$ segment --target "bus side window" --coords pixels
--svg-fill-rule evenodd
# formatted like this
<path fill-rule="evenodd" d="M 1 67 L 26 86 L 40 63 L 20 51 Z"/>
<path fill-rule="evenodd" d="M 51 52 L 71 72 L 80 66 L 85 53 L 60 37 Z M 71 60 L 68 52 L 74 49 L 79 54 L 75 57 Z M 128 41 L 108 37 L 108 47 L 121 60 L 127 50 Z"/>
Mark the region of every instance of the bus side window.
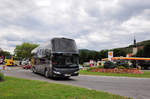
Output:
<path fill-rule="evenodd" d="M 43 58 L 39 59 L 39 61 L 40 63 L 38 64 L 46 64 L 46 59 L 44 58 Z"/>
<path fill-rule="evenodd" d="M 45 64 L 50 64 L 50 60 L 49 59 L 45 59 Z"/>

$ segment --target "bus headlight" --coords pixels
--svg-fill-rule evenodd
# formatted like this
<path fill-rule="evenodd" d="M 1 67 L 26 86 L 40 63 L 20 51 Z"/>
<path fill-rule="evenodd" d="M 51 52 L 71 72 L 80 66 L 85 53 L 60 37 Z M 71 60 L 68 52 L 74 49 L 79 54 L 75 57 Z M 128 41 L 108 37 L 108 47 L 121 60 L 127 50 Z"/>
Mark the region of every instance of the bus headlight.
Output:
<path fill-rule="evenodd" d="M 75 74 L 79 72 L 77 71 L 73 73 L 75 73 Z"/>
<path fill-rule="evenodd" d="M 54 71 L 52 71 L 56 74 L 62 74 L 60 72 Z"/>

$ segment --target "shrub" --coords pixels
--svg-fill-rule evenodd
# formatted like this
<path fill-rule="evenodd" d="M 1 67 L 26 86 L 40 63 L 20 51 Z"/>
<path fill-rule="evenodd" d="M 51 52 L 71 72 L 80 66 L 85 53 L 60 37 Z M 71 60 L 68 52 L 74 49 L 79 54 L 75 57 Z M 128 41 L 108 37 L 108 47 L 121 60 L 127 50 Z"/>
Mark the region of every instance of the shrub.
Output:
<path fill-rule="evenodd" d="M 4 76 L 0 71 L 0 81 L 4 80 Z"/>
<path fill-rule="evenodd" d="M 127 61 L 123 60 L 118 60 L 117 62 L 116 60 L 116 65 L 119 69 L 120 65 L 122 69 L 124 67 L 125 68 L 129 68 L 129 65 Z"/>
<path fill-rule="evenodd" d="M 111 68 L 109 69 L 116 68 L 116 66 L 113 62 L 109 61 L 106 61 L 104 64 L 104 68 L 108 69 Z"/>
<path fill-rule="evenodd" d="M 125 67 L 123 66 L 117 66 L 117 68 L 121 69 L 125 69 Z"/>

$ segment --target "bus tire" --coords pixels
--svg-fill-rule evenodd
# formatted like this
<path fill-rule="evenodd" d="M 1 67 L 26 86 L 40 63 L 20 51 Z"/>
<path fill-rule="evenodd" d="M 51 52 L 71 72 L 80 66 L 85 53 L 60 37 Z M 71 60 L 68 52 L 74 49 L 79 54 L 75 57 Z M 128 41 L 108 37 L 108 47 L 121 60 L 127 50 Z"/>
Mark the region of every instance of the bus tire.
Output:
<path fill-rule="evenodd" d="M 33 74 L 34 73 L 38 73 L 37 72 L 35 68 L 34 66 L 32 69 Z"/>
<path fill-rule="evenodd" d="M 70 79 L 70 76 L 66 76 L 68 77 L 64 77 L 64 79 L 68 79 L 66 80 Z"/>
<path fill-rule="evenodd" d="M 46 78 L 49 78 L 50 77 L 49 74 L 48 70 L 46 69 L 44 74 Z"/>

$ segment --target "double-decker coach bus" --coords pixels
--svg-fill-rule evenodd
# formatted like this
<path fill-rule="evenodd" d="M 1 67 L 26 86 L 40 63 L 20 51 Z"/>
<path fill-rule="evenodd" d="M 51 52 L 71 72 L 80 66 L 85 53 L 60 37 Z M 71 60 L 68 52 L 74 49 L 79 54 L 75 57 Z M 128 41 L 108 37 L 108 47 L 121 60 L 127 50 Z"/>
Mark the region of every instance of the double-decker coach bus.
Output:
<path fill-rule="evenodd" d="M 79 66 L 79 54 L 75 41 L 73 39 L 63 38 L 54 38 L 52 39 L 46 43 L 43 44 L 36 48 L 32 51 L 33 56 L 32 61 L 33 64 L 32 69 L 33 72 L 38 73 L 45 75 L 45 77 L 64 77 L 69 78 L 71 76 L 78 76 Z"/>

